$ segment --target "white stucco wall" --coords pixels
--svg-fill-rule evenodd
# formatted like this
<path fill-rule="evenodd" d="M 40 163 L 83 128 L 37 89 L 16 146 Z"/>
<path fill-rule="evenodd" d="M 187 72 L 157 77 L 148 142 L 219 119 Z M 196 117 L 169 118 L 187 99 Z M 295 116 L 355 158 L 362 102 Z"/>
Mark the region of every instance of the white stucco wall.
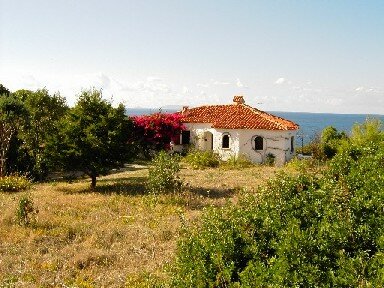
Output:
<path fill-rule="evenodd" d="M 209 136 L 207 132 L 213 133 L 213 143 L 212 147 L 214 152 L 219 154 L 222 159 L 226 160 L 232 156 L 246 155 L 253 163 L 263 163 L 268 153 L 272 153 L 276 157 L 275 160 L 277 165 L 281 165 L 290 160 L 294 155 L 294 151 L 291 153 L 291 138 L 292 136 L 296 137 L 296 131 L 282 131 L 260 130 L 236 129 L 219 129 L 211 128 L 211 124 L 193 123 L 185 123 L 187 130 L 191 131 L 191 144 L 195 145 L 196 148 L 202 150 L 210 150 Z M 264 145 L 264 149 L 260 151 L 255 150 L 253 140 L 255 136 L 259 136 L 263 137 Z M 222 148 L 222 136 L 228 133 L 230 142 L 229 144 L 229 148 Z"/>
<path fill-rule="evenodd" d="M 241 134 L 240 143 L 240 148 L 239 153 L 247 156 L 253 162 L 257 163 L 261 163 L 265 161 L 266 156 L 270 153 L 276 156 L 275 161 L 277 165 L 281 165 L 293 158 L 295 151 L 291 152 L 291 138 L 292 136 L 296 137 L 296 131 L 284 131 L 262 130 L 249 130 L 243 129 L 238 133 Z M 253 140 L 256 136 L 260 136 L 263 138 L 264 150 L 255 150 L 253 145 L 255 145 Z"/>

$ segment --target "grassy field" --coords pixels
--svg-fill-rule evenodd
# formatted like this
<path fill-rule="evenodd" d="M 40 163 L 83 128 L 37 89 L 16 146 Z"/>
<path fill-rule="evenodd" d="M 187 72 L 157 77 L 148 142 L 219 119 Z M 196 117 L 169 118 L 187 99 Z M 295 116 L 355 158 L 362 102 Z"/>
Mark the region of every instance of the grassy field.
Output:
<path fill-rule="evenodd" d="M 180 173 L 185 186 L 182 193 L 156 196 L 146 195 L 144 185 L 148 172 L 145 166 L 132 165 L 121 171 L 98 179 L 96 191 L 89 191 L 89 179 L 79 180 L 72 183 L 56 182 L 33 185 L 30 191 L 14 193 L 0 193 L 0 287 L 150 287 L 153 279 L 160 281 L 166 276 L 164 270 L 173 258 L 181 225 L 185 220 L 191 223 L 198 220 L 205 206 L 221 206 L 227 201 L 235 201 L 244 188 L 251 191 L 270 177 L 280 168 L 259 166 L 237 170 L 224 170 L 220 169 L 192 170 L 184 167 Z M 29 194 L 38 210 L 35 222 L 26 227 L 18 225 L 16 213 L 20 197 Z"/>

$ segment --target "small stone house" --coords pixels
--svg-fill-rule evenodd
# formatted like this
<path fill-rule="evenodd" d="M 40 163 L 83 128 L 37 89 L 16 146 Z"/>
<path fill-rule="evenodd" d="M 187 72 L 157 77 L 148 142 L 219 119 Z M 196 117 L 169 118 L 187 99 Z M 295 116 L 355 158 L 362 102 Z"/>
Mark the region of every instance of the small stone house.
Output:
<path fill-rule="evenodd" d="M 205 151 L 212 151 L 219 154 L 221 159 L 226 160 L 234 156 L 244 155 L 250 160 L 255 163 L 262 163 L 266 161 L 267 157 L 274 157 L 277 165 L 281 165 L 290 160 L 295 155 L 295 139 L 299 126 L 293 122 L 262 111 L 245 104 L 245 102 L 242 96 L 234 96 L 232 104 L 224 105 L 207 105 L 194 108 L 183 107 L 182 113 L 183 119 L 186 129 L 182 134 L 180 138 L 180 142 L 173 146 L 174 151 L 180 151 L 188 144 L 194 145 L 197 149 Z"/>

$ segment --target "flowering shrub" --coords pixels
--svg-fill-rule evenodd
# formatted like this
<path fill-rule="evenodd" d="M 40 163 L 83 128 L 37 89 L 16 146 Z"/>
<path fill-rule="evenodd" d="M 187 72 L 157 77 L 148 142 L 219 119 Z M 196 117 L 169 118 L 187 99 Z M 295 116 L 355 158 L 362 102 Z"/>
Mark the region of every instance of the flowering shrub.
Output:
<path fill-rule="evenodd" d="M 159 113 L 153 114 L 133 117 L 134 125 L 134 132 L 136 140 L 141 147 L 144 151 L 146 153 L 153 151 L 158 151 L 164 149 L 169 149 L 171 140 L 178 144 L 181 131 L 185 130 L 185 128 L 181 121 L 182 115 L 178 113 L 169 114 Z"/>

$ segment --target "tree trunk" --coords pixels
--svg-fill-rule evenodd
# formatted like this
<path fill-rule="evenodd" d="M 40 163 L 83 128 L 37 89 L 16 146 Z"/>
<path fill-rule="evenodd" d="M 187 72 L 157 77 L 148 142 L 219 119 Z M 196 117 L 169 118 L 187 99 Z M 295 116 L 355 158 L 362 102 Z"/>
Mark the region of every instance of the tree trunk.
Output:
<path fill-rule="evenodd" d="M 10 146 L 10 142 L 15 131 L 14 127 L 10 126 L 12 125 L 4 121 L 0 121 L 0 177 L 1 177 L 5 176 L 6 172 L 6 156 Z"/>
<path fill-rule="evenodd" d="M 96 184 L 96 176 L 97 178 L 96 174 L 92 174 L 91 177 L 91 190 L 95 190 Z"/>

